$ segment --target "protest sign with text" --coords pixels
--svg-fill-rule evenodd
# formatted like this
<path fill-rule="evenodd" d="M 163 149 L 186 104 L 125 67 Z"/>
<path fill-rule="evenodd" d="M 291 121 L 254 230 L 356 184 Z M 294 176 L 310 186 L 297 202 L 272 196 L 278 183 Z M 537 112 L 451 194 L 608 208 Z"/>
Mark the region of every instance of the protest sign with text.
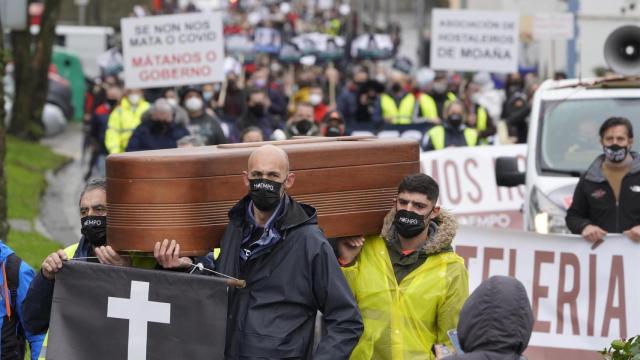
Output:
<path fill-rule="evenodd" d="M 224 75 L 223 68 L 224 62 L 222 21 L 221 13 L 198 13 L 147 17 L 139 18 L 126 18 L 121 20 L 125 83 L 127 88 L 148 88 L 199 84 L 223 81 Z"/>
<path fill-rule="evenodd" d="M 484 71 L 502 73 L 516 72 L 518 68 L 519 16 L 516 12 L 433 9 L 432 14 L 432 40 L 430 57 L 432 68 L 440 70 L 473 71 Z"/>
<path fill-rule="evenodd" d="M 501 156 L 515 156 L 521 159 L 524 167 L 527 145 L 501 145 L 499 146 L 459 147 L 421 153 L 421 164 L 423 172 L 433 177 L 440 184 L 440 205 L 454 213 L 461 224 L 485 227 L 523 229 L 523 219 L 521 209 L 524 202 L 524 186 L 510 188 L 497 186 L 495 175 L 495 159 Z"/>
<path fill-rule="evenodd" d="M 505 275 L 517 278 L 524 284 L 532 304 L 535 322 L 527 356 L 530 360 L 545 359 L 599 359 L 595 350 L 601 350 L 615 338 L 624 338 L 640 334 L 640 289 L 637 285 L 635 263 L 640 256 L 640 245 L 621 235 L 608 235 L 601 246 L 593 251 L 589 243 L 578 236 L 568 235 L 542 235 L 532 232 L 461 227 L 455 239 L 455 251 L 465 259 L 469 272 L 470 291 L 474 290 L 482 281 L 493 275 Z"/>

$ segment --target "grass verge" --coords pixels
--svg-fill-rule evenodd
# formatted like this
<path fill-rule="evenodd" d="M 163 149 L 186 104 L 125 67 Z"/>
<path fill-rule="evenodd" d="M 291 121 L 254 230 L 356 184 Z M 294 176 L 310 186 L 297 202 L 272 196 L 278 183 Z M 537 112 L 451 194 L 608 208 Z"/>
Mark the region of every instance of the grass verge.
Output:
<path fill-rule="evenodd" d="M 5 173 L 7 185 L 7 197 L 8 217 L 29 220 L 33 224 L 38 216 L 41 198 L 46 186 L 46 180 L 45 175 L 47 171 L 57 169 L 69 160 L 68 158 L 54 153 L 46 146 L 31 142 L 23 141 L 7 135 L 7 145 L 5 161 Z M 46 255 L 62 246 L 34 231 L 30 232 L 22 232 L 11 230 L 8 236 L 7 243 L 21 258 L 37 270 Z"/>

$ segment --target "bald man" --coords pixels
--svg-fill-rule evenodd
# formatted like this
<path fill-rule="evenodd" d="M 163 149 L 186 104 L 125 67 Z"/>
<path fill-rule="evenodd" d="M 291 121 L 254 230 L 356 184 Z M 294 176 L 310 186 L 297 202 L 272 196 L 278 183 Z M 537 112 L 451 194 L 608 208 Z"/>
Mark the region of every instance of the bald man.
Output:
<path fill-rule="evenodd" d="M 249 193 L 229 211 L 229 222 L 221 241 L 221 252 L 215 264 L 216 271 L 247 281 L 245 289 L 229 288 L 228 313 L 225 353 L 225 359 L 348 359 L 363 330 L 363 323 L 356 303 L 329 244 L 317 224 L 316 209 L 297 202 L 285 193 L 294 185 L 295 174 L 290 172 L 287 154 L 281 149 L 272 145 L 264 145 L 250 154 L 247 171 L 243 171 L 243 181 Z M 161 266 L 168 268 L 188 267 L 192 259 L 179 256 L 179 245 L 165 241 L 156 245 L 156 258 Z M 321 339 L 317 348 L 313 352 L 315 319 L 318 311 L 322 312 L 327 333 Z M 210 253 L 206 258 L 195 260 L 205 262 L 214 255 Z"/>
<path fill-rule="evenodd" d="M 340 269 L 332 249 L 317 224 L 316 209 L 297 202 L 285 193 L 294 185 L 295 174 L 290 172 L 287 154 L 282 149 L 266 144 L 254 151 L 249 158 L 247 171 L 243 172 L 243 180 L 249 193 L 229 211 L 229 223 L 221 241 L 221 252 L 216 264 L 217 271 L 246 280 L 246 289 L 229 289 L 228 316 L 225 355 L 226 359 L 348 359 L 363 330 L 363 325 L 357 305 Z M 314 325 L 317 311 L 323 312 L 327 333 L 323 336 L 315 352 L 313 350 Z"/>

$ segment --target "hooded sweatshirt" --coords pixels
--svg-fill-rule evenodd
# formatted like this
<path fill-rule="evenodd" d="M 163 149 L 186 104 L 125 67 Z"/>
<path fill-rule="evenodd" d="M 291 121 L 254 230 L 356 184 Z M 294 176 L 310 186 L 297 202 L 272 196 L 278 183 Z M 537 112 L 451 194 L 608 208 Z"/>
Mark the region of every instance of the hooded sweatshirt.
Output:
<path fill-rule="evenodd" d="M 533 328 L 533 315 L 524 286 L 516 279 L 504 276 L 494 276 L 482 283 L 469 297 L 461 310 L 457 329 L 461 347 L 465 354 L 457 354 L 446 358 L 450 360 L 518 360 L 527 347 Z"/>

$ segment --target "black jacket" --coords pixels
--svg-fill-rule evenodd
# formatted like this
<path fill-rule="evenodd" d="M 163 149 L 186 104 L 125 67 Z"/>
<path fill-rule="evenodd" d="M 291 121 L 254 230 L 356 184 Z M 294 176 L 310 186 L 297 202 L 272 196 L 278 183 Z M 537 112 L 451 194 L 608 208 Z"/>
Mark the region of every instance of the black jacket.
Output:
<path fill-rule="evenodd" d="M 612 189 L 602 171 L 602 165 L 604 161 L 604 155 L 599 156 L 591 165 L 586 173 L 580 179 L 574 192 L 572 205 L 568 210 L 566 217 L 566 225 L 573 234 L 580 234 L 586 226 L 591 224 L 596 225 L 608 232 L 615 233 L 621 233 L 635 226 L 640 224 L 640 154 L 632 152 L 633 161 L 629 171 L 622 181 L 618 205 Z"/>
<path fill-rule="evenodd" d="M 221 252 L 216 265 L 218 271 L 248 281 L 245 289 L 229 289 L 229 304 L 225 355 L 227 359 L 305 359 L 312 358 L 315 320 L 317 311 L 323 312 L 327 333 L 322 338 L 315 353 L 313 359 L 348 359 L 363 330 L 363 323 L 353 295 L 344 278 L 331 247 L 317 224 L 316 210 L 308 205 L 299 204 L 285 194 L 285 210 L 275 225 L 284 237 L 266 251 L 249 259 L 245 264 L 241 264 L 240 253 L 242 234 L 249 198 L 245 197 L 229 211 L 230 221 L 221 240 Z"/>
<path fill-rule="evenodd" d="M 470 296 L 465 303 L 460 313 L 457 329 L 460 345 L 465 354 L 456 354 L 446 360 L 518 360 L 527 347 L 533 328 L 534 319 L 525 288 L 518 280 L 504 276 L 494 276 L 482 283 Z"/>

